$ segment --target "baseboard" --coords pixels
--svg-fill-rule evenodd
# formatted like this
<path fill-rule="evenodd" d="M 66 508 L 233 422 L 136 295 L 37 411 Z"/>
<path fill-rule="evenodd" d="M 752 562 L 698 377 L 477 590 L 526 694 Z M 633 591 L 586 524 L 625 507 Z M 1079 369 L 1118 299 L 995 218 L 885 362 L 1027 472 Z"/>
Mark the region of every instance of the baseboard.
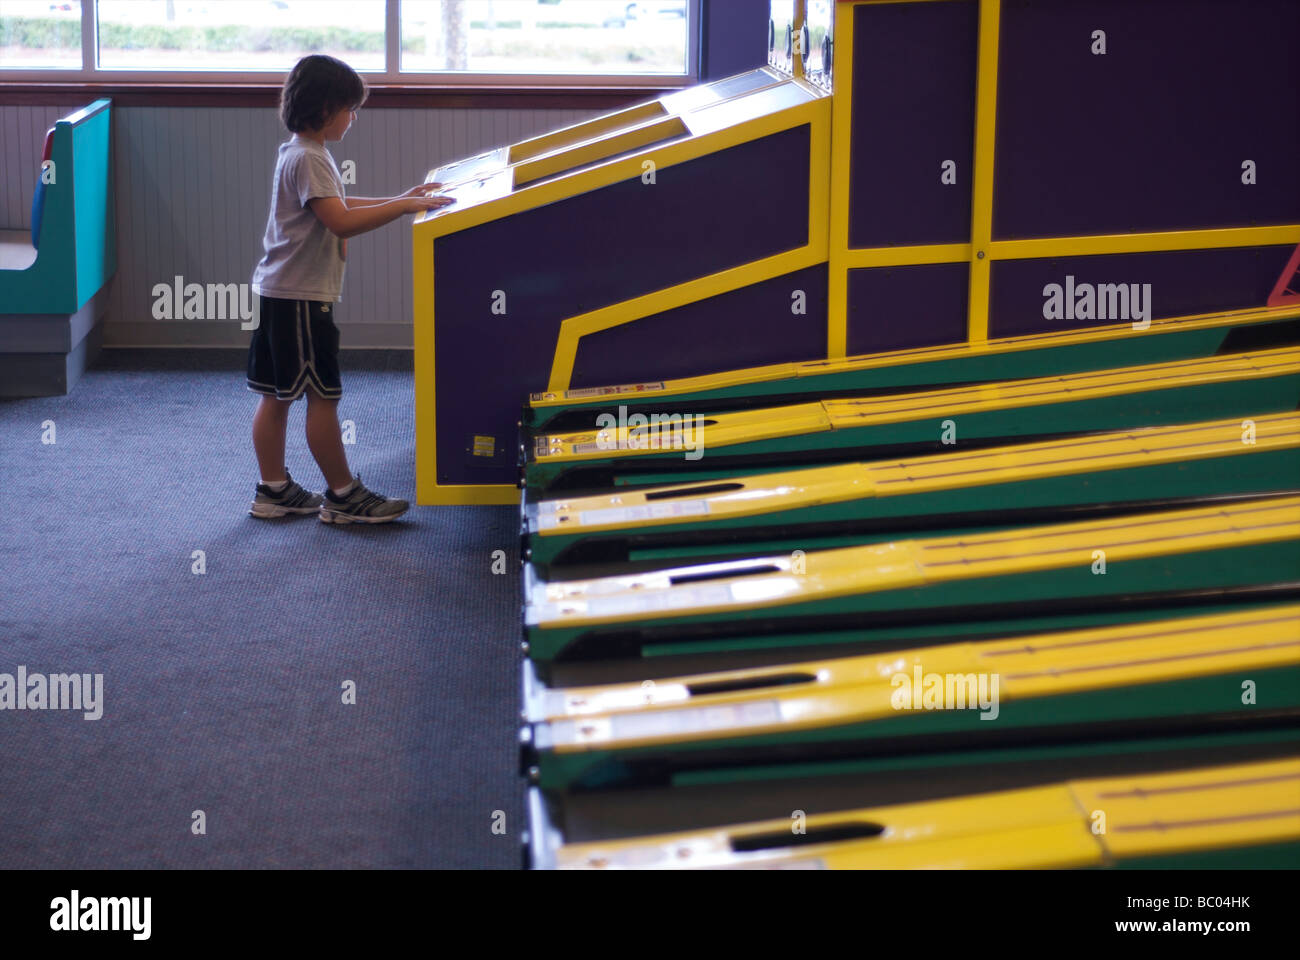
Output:
<path fill-rule="evenodd" d="M 161 370 L 221 370 L 242 371 L 246 369 L 248 353 L 247 347 L 204 347 L 184 346 L 162 347 L 116 347 L 105 345 L 98 366 L 103 369 Z M 340 365 L 344 376 L 352 370 L 412 372 L 414 356 L 412 350 L 388 349 L 345 349 L 341 350 Z"/>
<path fill-rule="evenodd" d="M 105 347 L 120 348 L 247 348 L 252 332 L 241 329 L 239 321 L 167 320 L 126 320 L 113 318 L 105 324 Z M 411 323 L 383 322 L 348 323 L 340 323 L 341 349 L 348 351 L 378 349 L 409 350 L 413 349 L 413 327 Z"/>

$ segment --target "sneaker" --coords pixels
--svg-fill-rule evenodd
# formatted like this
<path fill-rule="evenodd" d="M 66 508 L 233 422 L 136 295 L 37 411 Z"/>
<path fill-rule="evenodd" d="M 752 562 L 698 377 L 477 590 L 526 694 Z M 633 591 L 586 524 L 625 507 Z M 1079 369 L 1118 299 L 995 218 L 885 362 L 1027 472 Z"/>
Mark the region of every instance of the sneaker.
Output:
<path fill-rule="evenodd" d="M 287 484 L 284 489 L 277 493 L 271 490 L 266 484 L 260 483 L 256 486 L 256 496 L 250 507 L 250 515 L 260 518 L 276 518 L 288 515 L 318 513 L 323 501 L 323 496 L 308 491 L 292 480 L 291 476 L 286 471 Z"/>
<path fill-rule="evenodd" d="M 394 520 L 408 510 L 410 504 L 404 500 L 388 498 L 368 490 L 357 474 L 352 491 L 346 497 L 339 497 L 327 488 L 319 510 L 320 520 L 325 523 L 384 523 Z"/>

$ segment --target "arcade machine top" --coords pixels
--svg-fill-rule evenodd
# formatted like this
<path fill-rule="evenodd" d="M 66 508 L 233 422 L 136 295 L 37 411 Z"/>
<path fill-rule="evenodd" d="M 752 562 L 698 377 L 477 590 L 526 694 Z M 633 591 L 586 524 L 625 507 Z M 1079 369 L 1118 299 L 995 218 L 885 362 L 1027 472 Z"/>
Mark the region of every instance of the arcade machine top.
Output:
<path fill-rule="evenodd" d="M 467 210 L 525 189 L 644 149 L 723 130 L 791 106 L 809 102 L 830 93 L 830 0 L 813 0 L 822 20 L 811 24 L 803 19 L 804 0 L 773 0 L 768 35 L 768 66 L 692 87 L 513 144 L 434 168 L 425 181 L 443 183 L 440 193 L 457 199 L 455 206 L 423 215 L 422 223 L 437 223 L 437 234 L 448 234 L 480 218 L 462 216 Z M 807 82 L 790 83 L 795 77 Z"/>

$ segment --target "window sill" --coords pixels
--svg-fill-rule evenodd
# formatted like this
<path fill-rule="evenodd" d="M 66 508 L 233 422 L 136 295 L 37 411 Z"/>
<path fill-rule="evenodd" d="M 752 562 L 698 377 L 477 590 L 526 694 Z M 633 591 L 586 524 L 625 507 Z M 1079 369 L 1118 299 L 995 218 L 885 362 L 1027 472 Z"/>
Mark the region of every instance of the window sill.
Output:
<path fill-rule="evenodd" d="M 664 95 L 689 84 L 670 85 L 596 85 L 558 83 L 480 84 L 465 83 L 443 84 L 371 84 L 366 108 L 494 108 L 611 109 Z M 0 81 L 0 105 L 81 105 L 97 98 L 110 97 L 118 107 L 176 106 L 219 107 L 277 107 L 281 88 L 280 83 L 211 83 L 80 81 L 51 82 L 23 81 Z"/>

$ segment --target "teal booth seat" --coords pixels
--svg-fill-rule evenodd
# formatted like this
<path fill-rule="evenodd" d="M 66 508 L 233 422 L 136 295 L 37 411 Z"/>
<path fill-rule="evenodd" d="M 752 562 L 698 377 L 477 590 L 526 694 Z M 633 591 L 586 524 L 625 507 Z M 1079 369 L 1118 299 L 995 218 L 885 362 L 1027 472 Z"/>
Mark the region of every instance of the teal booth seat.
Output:
<path fill-rule="evenodd" d="M 116 269 L 110 100 L 104 98 L 55 122 L 49 149 L 50 172 L 43 177 L 41 158 L 33 157 L 29 175 L 38 182 L 30 230 L 0 231 L 0 396 L 31 396 L 61 394 L 70 389 L 97 351 L 102 338 L 103 290 Z"/>

